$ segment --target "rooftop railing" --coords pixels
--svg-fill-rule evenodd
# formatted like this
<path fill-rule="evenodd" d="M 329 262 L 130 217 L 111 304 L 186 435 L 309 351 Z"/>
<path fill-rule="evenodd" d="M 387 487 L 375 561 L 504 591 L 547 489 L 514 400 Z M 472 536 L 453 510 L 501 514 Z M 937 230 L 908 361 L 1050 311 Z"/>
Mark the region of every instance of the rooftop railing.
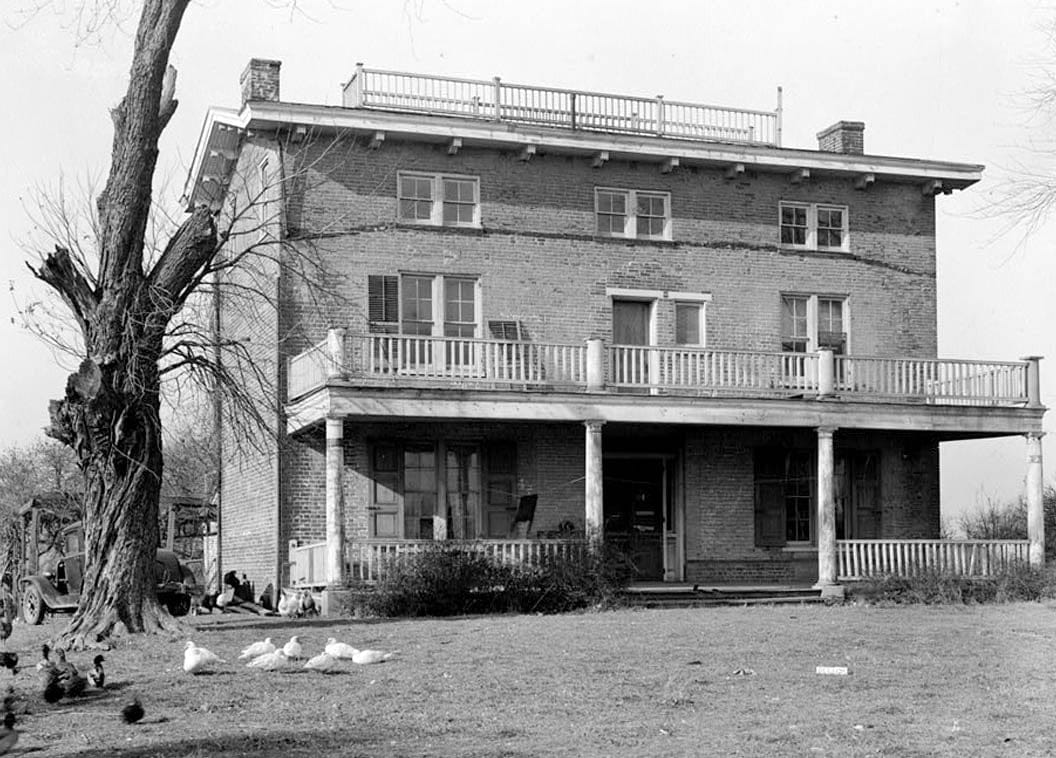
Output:
<path fill-rule="evenodd" d="M 489 81 L 436 76 L 372 69 L 357 64 L 356 72 L 344 88 L 343 100 L 346 107 L 433 114 L 591 131 L 637 134 L 692 140 L 749 143 L 780 147 L 782 110 L 780 87 L 775 111 L 753 110 L 666 100 L 663 96 L 641 97 L 505 83 L 498 76 Z"/>

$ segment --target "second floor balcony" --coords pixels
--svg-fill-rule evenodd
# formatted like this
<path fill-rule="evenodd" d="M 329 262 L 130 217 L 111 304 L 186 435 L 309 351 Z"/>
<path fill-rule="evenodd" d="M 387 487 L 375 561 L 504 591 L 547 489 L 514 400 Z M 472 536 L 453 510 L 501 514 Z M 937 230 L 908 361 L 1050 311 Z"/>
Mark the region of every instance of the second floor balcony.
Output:
<path fill-rule="evenodd" d="M 543 393 L 587 393 L 693 397 L 845 399 L 849 401 L 923 405 L 1041 408 L 1037 357 L 1016 361 L 989 361 L 836 355 L 828 349 L 810 353 L 711 349 L 685 346 L 610 345 L 597 338 L 574 344 L 382 334 L 350 334 L 334 328 L 325 340 L 288 359 L 287 399 L 293 402 L 332 382 L 378 388 L 448 389 Z"/>

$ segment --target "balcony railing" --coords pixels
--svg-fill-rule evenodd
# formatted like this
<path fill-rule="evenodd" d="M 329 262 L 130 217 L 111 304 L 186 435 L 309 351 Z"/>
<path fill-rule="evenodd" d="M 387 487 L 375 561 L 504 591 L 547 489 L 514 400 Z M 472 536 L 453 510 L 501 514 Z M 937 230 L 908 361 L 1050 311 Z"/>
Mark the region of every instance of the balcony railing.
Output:
<path fill-rule="evenodd" d="M 500 78 L 481 80 L 433 76 L 364 68 L 361 64 L 344 89 L 344 106 L 349 107 L 434 114 L 603 132 L 631 133 L 694 140 L 750 143 L 781 146 L 781 113 L 780 90 L 775 111 L 750 110 L 665 100 L 663 96 L 639 97 L 504 83 Z"/>
<path fill-rule="evenodd" d="M 938 573 L 972 576 L 992 576 L 1016 564 L 1027 564 L 1029 560 L 1029 540 L 895 540 L 837 540 L 838 567 L 837 571 L 839 580 L 855 580 L 884 575 L 911 577 L 933 572 Z"/>
<path fill-rule="evenodd" d="M 824 350 L 813 353 L 789 353 L 650 346 L 606 345 L 594 338 L 578 345 L 514 341 L 382 334 L 346 336 L 342 330 L 332 330 L 327 340 L 288 360 L 288 396 L 292 401 L 326 385 L 329 381 L 354 383 L 363 386 L 384 386 L 578 392 L 635 392 L 653 395 L 731 397 L 818 397 L 883 402 L 978 406 L 1040 406 L 1037 359 L 1009 362 L 835 356 Z"/>

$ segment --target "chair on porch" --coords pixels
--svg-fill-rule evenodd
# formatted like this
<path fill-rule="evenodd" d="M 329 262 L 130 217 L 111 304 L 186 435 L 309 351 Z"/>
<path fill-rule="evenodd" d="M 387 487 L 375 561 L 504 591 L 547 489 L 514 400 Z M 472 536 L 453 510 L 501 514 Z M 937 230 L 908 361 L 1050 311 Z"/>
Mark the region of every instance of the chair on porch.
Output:
<path fill-rule="evenodd" d="M 531 527 L 538 499 L 538 494 L 528 494 L 520 497 L 515 515 L 509 531 L 509 537 L 512 539 L 526 539 Z"/>

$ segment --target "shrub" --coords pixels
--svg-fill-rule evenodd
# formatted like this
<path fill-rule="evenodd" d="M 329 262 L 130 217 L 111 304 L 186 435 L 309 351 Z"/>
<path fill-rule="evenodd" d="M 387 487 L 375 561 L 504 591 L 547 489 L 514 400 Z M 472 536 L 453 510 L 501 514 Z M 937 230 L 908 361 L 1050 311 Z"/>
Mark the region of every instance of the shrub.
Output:
<path fill-rule="evenodd" d="M 1056 596 L 1056 571 L 1051 568 L 1039 568 L 1025 564 L 1016 564 L 991 577 L 967 576 L 931 571 L 912 577 L 882 575 L 847 586 L 849 599 L 882 604 L 968 604 L 1021 601 L 1035 601 Z"/>
<path fill-rule="evenodd" d="M 365 614 L 383 616 L 445 616 L 475 613 L 524 612 L 556 613 L 598 605 L 612 605 L 630 578 L 632 569 L 626 558 L 612 550 L 574 551 L 569 556 L 549 556 L 537 565 L 511 565 L 499 563 L 469 546 L 438 543 L 418 553 L 401 557 L 391 562 L 373 590 L 358 596 L 358 611 Z"/>

